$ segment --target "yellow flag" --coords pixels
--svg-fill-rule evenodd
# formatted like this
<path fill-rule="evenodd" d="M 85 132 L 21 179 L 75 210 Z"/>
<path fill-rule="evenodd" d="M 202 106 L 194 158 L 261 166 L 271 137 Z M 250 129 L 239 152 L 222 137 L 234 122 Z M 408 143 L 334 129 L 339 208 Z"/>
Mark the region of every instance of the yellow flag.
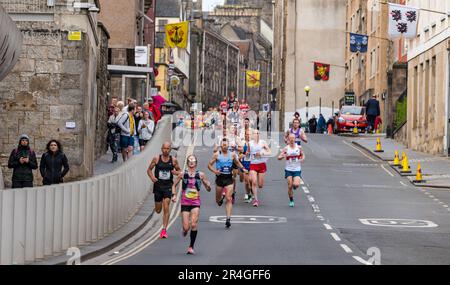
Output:
<path fill-rule="evenodd" d="M 172 48 L 176 47 L 184 49 L 188 48 L 187 47 L 188 40 L 189 26 L 189 21 L 184 21 L 186 22 L 182 22 L 173 24 L 169 24 L 165 25 L 166 37 L 166 46 Z"/>
<path fill-rule="evenodd" d="M 255 71 L 247 70 L 246 73 L 246 77 L 247 87 L 251 88 L 256 87 L 260 87 L 260 77 L 261 73 L 259 71 Z"/>

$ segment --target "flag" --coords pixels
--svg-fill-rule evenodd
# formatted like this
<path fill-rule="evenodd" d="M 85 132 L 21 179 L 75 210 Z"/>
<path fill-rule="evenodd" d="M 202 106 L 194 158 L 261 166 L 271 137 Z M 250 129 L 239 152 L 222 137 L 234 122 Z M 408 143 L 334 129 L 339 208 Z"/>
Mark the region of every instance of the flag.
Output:
<path fill-rule="evenodd" d="M 318 62 L 314 62 L 314 76 L 315 80 L 322 80 L 327 81 L 329 80 L 330 66 L 329 64 L 320 63 Z"/>
<path fill-rule="evenodd" d="M 389 3 L 389 30 L 388 28 L 390 38 L 396 38 L 400 37 L 409 38 L 415 38 L 417 33 L 417 27 L 419 15 L 419 9 L 417 8 L 406 6 Z"/>
<path fill-rule="evenodd" d="M 367 51 L 368 41 L 368 37 L 367 35 L 363 35 L 352 33 L 350 33 L 350 51 L 353 52 L 357 52 L 366 53 Z"/>
<path fill-rule="evenodd" d="M 260 87 L 260 74 L 262 74 L 258 71 L 254 71 L 248 70 L 246 72 L 246 77 L 247 87 L 251 88 L 256 87 Z"/>
<path fill-rule="evenodd" d="M 184 21 L 186 22 L 182 22 L 173 24 L 166 24 L 165 27 L 166 34 L 165 35 L 166 46 L 172 48 L 176 47 L 184 49 L 188 48 L 187 47 L 188 40 L 189 26 L 189 21 Z"/>

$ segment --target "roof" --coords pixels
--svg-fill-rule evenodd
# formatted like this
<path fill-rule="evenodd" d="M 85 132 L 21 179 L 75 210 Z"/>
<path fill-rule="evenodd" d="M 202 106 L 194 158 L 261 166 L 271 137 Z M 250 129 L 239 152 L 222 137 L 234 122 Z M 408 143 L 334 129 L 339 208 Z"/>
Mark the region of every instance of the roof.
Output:
<path fill-rule="evenodd" d="M 231 26 L 234 31 L 238 37 L 242 40 L 245 40 L 249 38 L 248 33 L 247 31 L 239 27 L 235 26 Z"/>
<path fill-rule="evenodd" d="M 238 47 L 240 51 L 241 54 L 248 58 L 251 45 L 251 44 L 250 40 L 246 40 L 242 41 L 232 41 L 232 43 Z"/>
<path fill-rule="evenodd" d="M 161 1 L 156 1 L 155 8 L 155 17 L 159 17 L 178 18 L 180 15 L 180 0 L 165 0 Z"/>

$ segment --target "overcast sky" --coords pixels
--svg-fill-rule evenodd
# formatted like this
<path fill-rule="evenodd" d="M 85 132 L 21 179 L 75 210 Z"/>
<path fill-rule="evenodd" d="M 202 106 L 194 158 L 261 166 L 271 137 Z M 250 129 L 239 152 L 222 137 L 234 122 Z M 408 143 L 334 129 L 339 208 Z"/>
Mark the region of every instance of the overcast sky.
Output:
<path fill-rule="evenodd" d="M 223 5 L 224 1 L 225 0 L 203 0 L 203 10 L 206 11 L 213 11 L 214 7 L 214 6 L 219 4 Z"/>

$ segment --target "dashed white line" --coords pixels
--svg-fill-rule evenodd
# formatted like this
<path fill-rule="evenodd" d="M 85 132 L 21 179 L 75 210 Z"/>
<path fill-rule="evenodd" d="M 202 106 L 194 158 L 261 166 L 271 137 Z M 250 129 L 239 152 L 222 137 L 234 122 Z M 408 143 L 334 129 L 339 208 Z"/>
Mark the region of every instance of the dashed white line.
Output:
<path fill-rule="evenodd" d="M 323 224 L 326 229 L 328 230 L 332 230 L 332 227 L 328 224 L 324 224 L 326 223 Z"/>
<path fill-rule="evenodd" d="M 444 208 L 448 208 L 450 206 L 446 205 L 443 205 Z"/>
<path fill-rule="evenodd" d="M 402 181 L 400 181 L 400 185 L 401 184 L 406 187 L 407 187 L 409 186 Z"/>
<path fill-rule="evenodd" d="M 320 212 L 320 211 L 319 207 L 315 204 L 312 204 L 312 209 L 313 207 L 314 212 Z"/>
<path fill-rule="evenodd" d="M 337 241 L 341 241 L 340 237 L 335 233 L 331 233 L 331 235 L 333 238 L 334 239 Z"/>
<path fill-rule="evenodd" d="M 358 256 L 353 256 L 354 259 L 361 263 L 365 265 L 373 265 L 370 263 Z"/>
<path fill-rule="evenodd" d="M 307 197 L 309 201 L 309 202 L 314 203 L 315 201 L 314 197 L 309 195 Z"/>
<path fill-rule="evenodd" d="M 344 250 L 346 253 L 352 253 L 353 251 L 345 244 L 340 244 L 340 245 Z"/>
<path fill-rule="evenodd" d="M 307 194 L 309 194 L 310 193 L 307 187 L 302 187 L 303 191 Z"/>
<path fill-rule="evenodd" d="M 438 202 L 440 200 L 436 198 L 432 200 L 434 200 L 434 201 Z"/>
<path fill-rule="evenodd" d="M 435 196 L 433 195 L 429 195 L 430 198 L 435 198 Z"/>

